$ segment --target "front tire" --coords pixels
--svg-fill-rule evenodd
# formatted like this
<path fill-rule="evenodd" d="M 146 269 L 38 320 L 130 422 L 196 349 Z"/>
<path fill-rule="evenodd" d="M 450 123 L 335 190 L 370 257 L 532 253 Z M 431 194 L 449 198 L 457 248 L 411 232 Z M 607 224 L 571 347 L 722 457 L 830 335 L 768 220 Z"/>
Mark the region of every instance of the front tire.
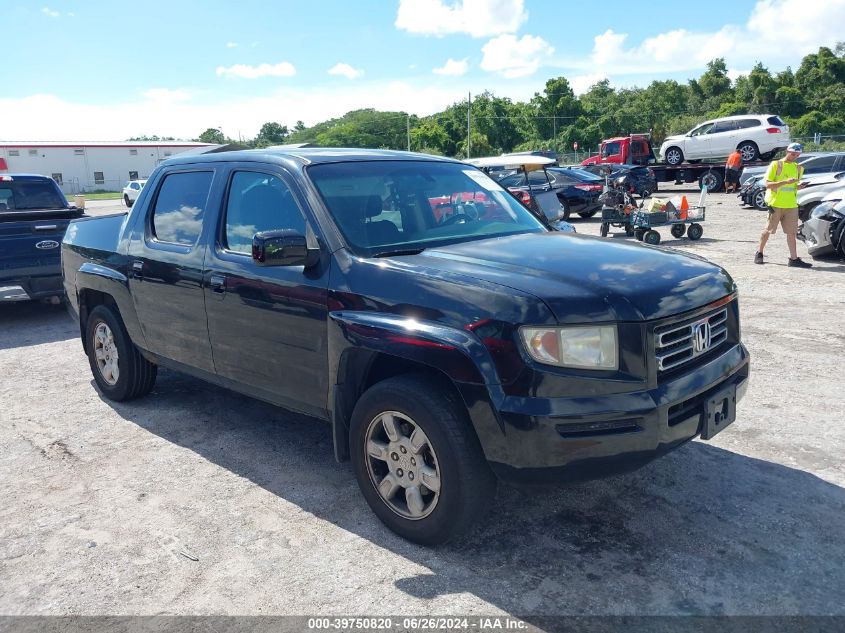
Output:
<path fill-rule="evenodd" d="M 113 401 L 124 401 L 140 397 L 150 392 L 156 382 L 157 366 L 146 360 L 131 341 L 117 312 L 112 307 L 105 305 L 98 305 L 91 311 L 86 324 L 86 346 L 91 370 L 97 384 L 104 396 Z"/>
<path fill-rule="evenodd" d="M 694 241 L 700 239 L 703 234 L 703 228 L 700 224 L 694 223 L 689 226 L 687 231 L 687 235 L 689 239 Z"/>
<path fill-rule="evenodd" d="M 578 215 L 583 218 L 586 219 L 590 218 L 596 215 L 597 211 L 591 211 L 587 212 L 579 212 Z"/>
<path fill-rule="evenodd" d="M 754 193 L 752 201 L 753 206 L 760 210 L 767 210 L 768 206 L 765 201 L 766 191 L 765 189 L 760 189 Z"/>
<path fill-rule="evenodd" d="M 374 385 L 361 396 L 352 414 L 350 433 L 350 449 L 353 468 L 363 495 L 373 511 L 388 528 L 404 538 L 423 545 L 439 545 L 467 531 L 484 515 L 495 495 L 496 480 L 488 465 L 462 402 L 448 383 L 426 375 L 410 374 L 387 379 Z"/>
<path fill-rule="evenodd" d="M 603 237 L 607 237 L 607 236 L 609 232 L 609 223 L 605 222 L 603 222 L 600 227 L 600 236 Z"/>
<path fill-rule="evenodd" d="M 657 231 L 653 230 L 649 230 L 644 233 L 643 240 L 646 244 L 657 245 L 661 242 L 661 236 Z"/>
<path fill-rule="evenodd" d="M 684 159 L 683 151 L 679 148 L 674 146 L 667 149 L 665 157 L 666 163 L 670 165 L 677 165 L 682 163 Z"/>
<path fill-rule="evenodd" d="M 129 195 L 124 195 L 124 199 L 125 205 L 129 208 L 131 208 L 133 204 L 133 201 L 127 196 Z"/>

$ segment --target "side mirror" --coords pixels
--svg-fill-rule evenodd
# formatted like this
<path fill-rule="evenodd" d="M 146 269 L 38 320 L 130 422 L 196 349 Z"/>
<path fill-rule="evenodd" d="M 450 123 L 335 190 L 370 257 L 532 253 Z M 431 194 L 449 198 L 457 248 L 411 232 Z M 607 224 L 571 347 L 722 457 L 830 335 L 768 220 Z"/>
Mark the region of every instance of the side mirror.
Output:
<path fill-rule="evenodd" d="M 255 234 L 252 247 L 252 256 L 254 261 L 261 266 L 303 266 L 308 267 L 314 265 L 319 258 L 319 248 L 308 248 L 306 237 L 297 231 L 288 229 L 267 231 Z"/>

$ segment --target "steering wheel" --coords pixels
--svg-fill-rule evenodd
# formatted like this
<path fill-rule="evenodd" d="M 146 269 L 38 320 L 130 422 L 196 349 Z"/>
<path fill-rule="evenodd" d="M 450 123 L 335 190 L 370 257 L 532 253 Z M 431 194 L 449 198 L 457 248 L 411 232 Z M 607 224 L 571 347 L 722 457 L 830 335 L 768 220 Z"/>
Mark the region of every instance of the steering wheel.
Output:
<path fill-rule="evenodd" d="M 464 223 L 468 221 L 472 221 L 472 218 L 468 215 L 462 212 L 459 212 L 447 218 L 440 223 L 440 226 L 447 226 L 461 222 Z"/>

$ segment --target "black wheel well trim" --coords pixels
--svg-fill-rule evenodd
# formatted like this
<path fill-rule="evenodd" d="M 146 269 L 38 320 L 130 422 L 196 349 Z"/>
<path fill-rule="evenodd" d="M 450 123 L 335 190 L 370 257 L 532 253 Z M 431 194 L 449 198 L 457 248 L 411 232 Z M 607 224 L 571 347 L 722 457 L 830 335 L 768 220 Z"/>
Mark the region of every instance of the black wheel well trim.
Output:
<path fill-rule="evenodd" d="M 414 321 L 414 332 L 408 332 L 408 317 L 362 312 L 338 312 L 329 314 L 331 321 L 342 331 L 342 339 L 346 347 L 336 353 L 337 363 L 332 370 L 336 378 L 331 384 L 332 393 L 330 397 L 335 459 L 339 461 L 349 460 L 348 441 L 349 422 L 357 400 L 368 388 L 384 379 L 408 373 L 425 373 L 446 381 L 459 396 L 480 439 L 491 434 L 493 425 L 501 434 L 504 429 L 504 422 L 497 412 L 506 397 L 487 349 L 473 333 L 437 323 Z M 464 362 L 469 361 L 478 375 L 473 381 L 461 382 L 448 372 L 454 363 L 435 364 L 421 357 L 420 350 L 427 349 L 412 342 L 417 339 L 430 344 L 442 345 L 447 357 L 456 358 L 451 354 L 459 354 Z M 464 394 L 468 389 L 484 392 L 489 406 L 480 405 L 474 395 L 475 405 L 471 408 Z M 359 339 L 349 331 L 354 328 L 367 327 L 369 336 Z M 399 343 L 389 338 L 398 334 L 408 342 Z M 383 349 L 389 342 L 390 350 Z"/>

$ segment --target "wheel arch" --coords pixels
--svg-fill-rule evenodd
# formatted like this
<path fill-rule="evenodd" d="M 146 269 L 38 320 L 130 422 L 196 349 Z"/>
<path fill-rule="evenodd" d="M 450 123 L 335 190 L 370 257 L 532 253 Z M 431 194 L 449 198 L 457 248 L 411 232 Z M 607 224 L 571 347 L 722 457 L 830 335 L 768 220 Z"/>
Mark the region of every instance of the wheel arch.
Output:
<path fill-rule="evenodd" d="M 410 373 L 421 373 L 435 378 L 459 396 L 486 454 L 488 441 L 502 434 L 503 423 L 499 420 L 494 402 L 500 402 L 505 398 L 488 352 L 482 343 L 471 333 L 437 325 L 423 333 L 419 331 L 412 333 L 397 330 L 396 315 L 368 315 L 364 318 L 368 321 L 366 337 L 350 313 L 344 313 L 343 318 L 333 317 L 329 346 L 338 346 L 335 353 L 329 352 L 338 359 L 330 369 L 334 378 L 331 384 L 330 404 L 335 456 L 338 461 L 349 460 L 348 437 L 350 420 L 357 401 L 366 390 L 387 378 Z"/>

